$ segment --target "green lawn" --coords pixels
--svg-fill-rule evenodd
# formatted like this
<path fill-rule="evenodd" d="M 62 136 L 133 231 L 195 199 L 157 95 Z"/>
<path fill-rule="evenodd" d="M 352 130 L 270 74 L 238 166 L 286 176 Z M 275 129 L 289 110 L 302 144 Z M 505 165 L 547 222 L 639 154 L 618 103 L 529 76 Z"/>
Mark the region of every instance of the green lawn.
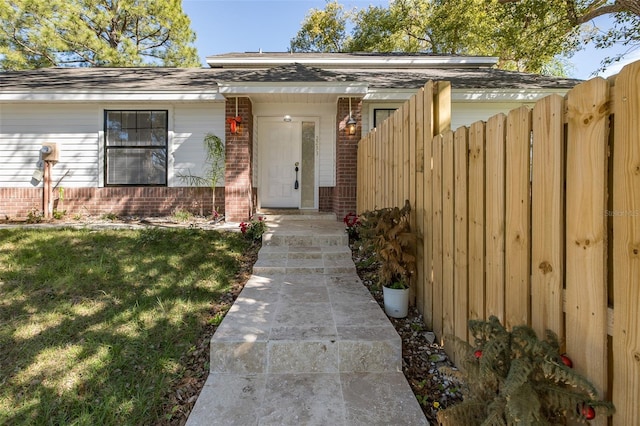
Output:
<path fill-rule="evenodd" d="M 193 229 L 166 229 L 150 228 L 143 230 L 102 230 L 44 229 L 34 230 L 12 229 L 0 230 L 0 424 L 103 425 L 124 425 L 153 424 L 163 420 L 163 406 L 166 402 L 169 385 L 179 380 L 184 371 L 181 361 L 194 347 L 198 335 L 211 313 L 211 306 L 230 288 L 249 243 L 239 233 L 223 233 Z"/>

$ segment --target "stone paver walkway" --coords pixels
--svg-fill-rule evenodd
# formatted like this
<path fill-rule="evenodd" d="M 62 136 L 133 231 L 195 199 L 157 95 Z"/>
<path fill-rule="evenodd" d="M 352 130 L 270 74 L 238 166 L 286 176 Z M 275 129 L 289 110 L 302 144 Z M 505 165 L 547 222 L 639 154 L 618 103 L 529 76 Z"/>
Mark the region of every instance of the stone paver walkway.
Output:
<path fill-rule="evenodd" d="M 383 311 L 357 276 L 343 225 L 331 214 L 268 216 L 269 231 L 263 236 L 263 244 L 251 277 L 211 340 L 210 375 L 187 422 L 188 426 L 225 425 L 428 425 L 427 421 L 401 370 L 401 340 Z"/>

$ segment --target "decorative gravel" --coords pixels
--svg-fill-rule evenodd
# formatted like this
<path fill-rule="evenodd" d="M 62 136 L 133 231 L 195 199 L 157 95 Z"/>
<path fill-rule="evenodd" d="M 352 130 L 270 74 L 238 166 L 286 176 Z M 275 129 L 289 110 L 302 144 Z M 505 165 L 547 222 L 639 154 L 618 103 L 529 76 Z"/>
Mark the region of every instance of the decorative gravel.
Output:
<path fill-rule="evenodd" d="M 462 401 L 462 395 L 457 382 L 452 381 L 440 372 L 439 368 L 445 366 L 454 367 L 452 363 L 442 347 L 436 342 L 434 333 L 426 329 L 422 314 L 414 307 L 410 307 L 406 318 L 399 319 L 389 318 L 396 329 L 402 340 L 403 356 L 403 372 L 409 383 L 429 422 L 434 425 L 438 424 L 436 416 L 438 411 L 458 402 Z M 378 275 L 378 266 L 360 252 L 358 246 L 351 244 L 352 255 L 359 277 L 383 309 L 383 297 L 382 290 L 376 283 Z"/>

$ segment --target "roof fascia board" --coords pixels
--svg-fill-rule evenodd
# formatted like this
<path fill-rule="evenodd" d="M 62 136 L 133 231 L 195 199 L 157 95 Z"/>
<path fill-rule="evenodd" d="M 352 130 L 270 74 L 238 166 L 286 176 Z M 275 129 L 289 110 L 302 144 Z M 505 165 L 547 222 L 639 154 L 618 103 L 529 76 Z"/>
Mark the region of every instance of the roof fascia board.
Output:
<path fill-rule="evenodd" d="M 367 93 L 368 87 L 368 83 L 303 83 L 276 84 L 262 83 L 253 83 L 249 82 L 233 83 L 218 82 L 219 90 L 221 94 L 286 94 L 344 94 L 363 95 Z"/>
<path fill-rule="evenodd" d="M 157 91 L 134 92 L 130 91 L 61 91 L 2 91 L 0 94 L 0 101 L 23 102 L 89 102 L 112 101 L 181 101 L 200 102 L 223 101 L 226 98 L 219 93 L 209 92 L 187 92 L 173 91 L 169 92 Z"/>
<path fill-rule="evenodd" d="M 534 102 L 543 97 L 553 94 L 557 94 L 564 95 L 570 89 L 452 89 L 451 97 L 452 101 L 459 102 L 472 102 L 476 101 L 493 102 L 507 102 L 511 101 L 524 102 Z M 418 89 L 370 89 L 364 99 L 366 101 L 407 101 Z"/>
<path fill-rule="evenodd" d="M 206 58 L 207 64 L 213 68 L 219 67 L 226 68 L 257 68 L 272 67 L 296 63 L 308 66 L 328 68 L 438 68 L 491 67 L 497 63 L 498 57 L 481 57 L 477 56 L 461 57 L 456 56 L 420 57 L 403 56 L 395 57 L 310 57 L 306 58 L 293 55 L 291 57 L 273 56 L 263 54 L 259 56 L 233 58 L 210 56 Z"/>
<path fill-rule="evenodd" d="M 553 94 L 565 95 L 570 89 L 563 89 L 541 88 L 539 89 L 452 89 L 451 97 L 452 101 L 461 102 L 475 101 L 494 102 L 507 102 L 511 101 L 524 102 L 534 102 L 546 96 Z"/>

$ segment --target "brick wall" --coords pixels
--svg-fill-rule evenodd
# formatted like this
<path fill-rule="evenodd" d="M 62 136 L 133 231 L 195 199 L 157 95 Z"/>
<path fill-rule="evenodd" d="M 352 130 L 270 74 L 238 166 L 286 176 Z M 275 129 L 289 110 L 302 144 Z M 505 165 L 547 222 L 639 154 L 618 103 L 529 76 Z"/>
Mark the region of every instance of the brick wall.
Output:
<path fill-rule="evenodd" d="M 324 212 L 333 212 L 333 199 L 334 187 L 319 187 L 319 211 Z"/>
<path fill-rule="evenodd" d="M 336 141 L 336 185 L 333 191 L 333 210 L 339 220 L 349 212 L 356 212 L 357 162 L 357 150 L 362 130 L 361 126 L 362 122 L 361 112 L 362 106 L 362 99 L 358 98 L 351 98 L 351 115 L 357 122 L 356 135 L 348 135 L 346 131 L 346 124 L 349 118 L 349 98 L 339 98 L 337 108 L 337 121 L 338 125 Z"/>
<path fill-rule="evenodd" d="M 140 187 L 107 187 L 105 188 L 65 188 L 62 201 L 58 190 L 54 190 L 52 196 L 54 210 L 66 211 L 66 216 L 85 215 L 97 216 L 110 213 L 120 216 L 169 216 L 176 210 L 188 211 L 193 214 L 207 216 L 211 214 L 212 208 L 211 188 L 200 188 Z M 26 219 L 30 211 L 40 214 L 44 211 L 43 204 L 43 188 L 0 188 L 0 219 Z M 220 213 L 224 213 L 224 187 L 216 188 L 216 205 Z"/>
<path fill-rule="evenodd" d="M 225 123 L 226 156 L 225 175 L 225 217 L 227 221 L 236 222 L 247 220 L 254 212 L 252 175 L 253 123 L 252 103 L 249 98 L 229 98 L 226 102 L 225 118 L 236 117 L 236 100 L 237 102 L 237 113 L 241 118 L 240 131 L 232 135 L 229 123 Z"/>

